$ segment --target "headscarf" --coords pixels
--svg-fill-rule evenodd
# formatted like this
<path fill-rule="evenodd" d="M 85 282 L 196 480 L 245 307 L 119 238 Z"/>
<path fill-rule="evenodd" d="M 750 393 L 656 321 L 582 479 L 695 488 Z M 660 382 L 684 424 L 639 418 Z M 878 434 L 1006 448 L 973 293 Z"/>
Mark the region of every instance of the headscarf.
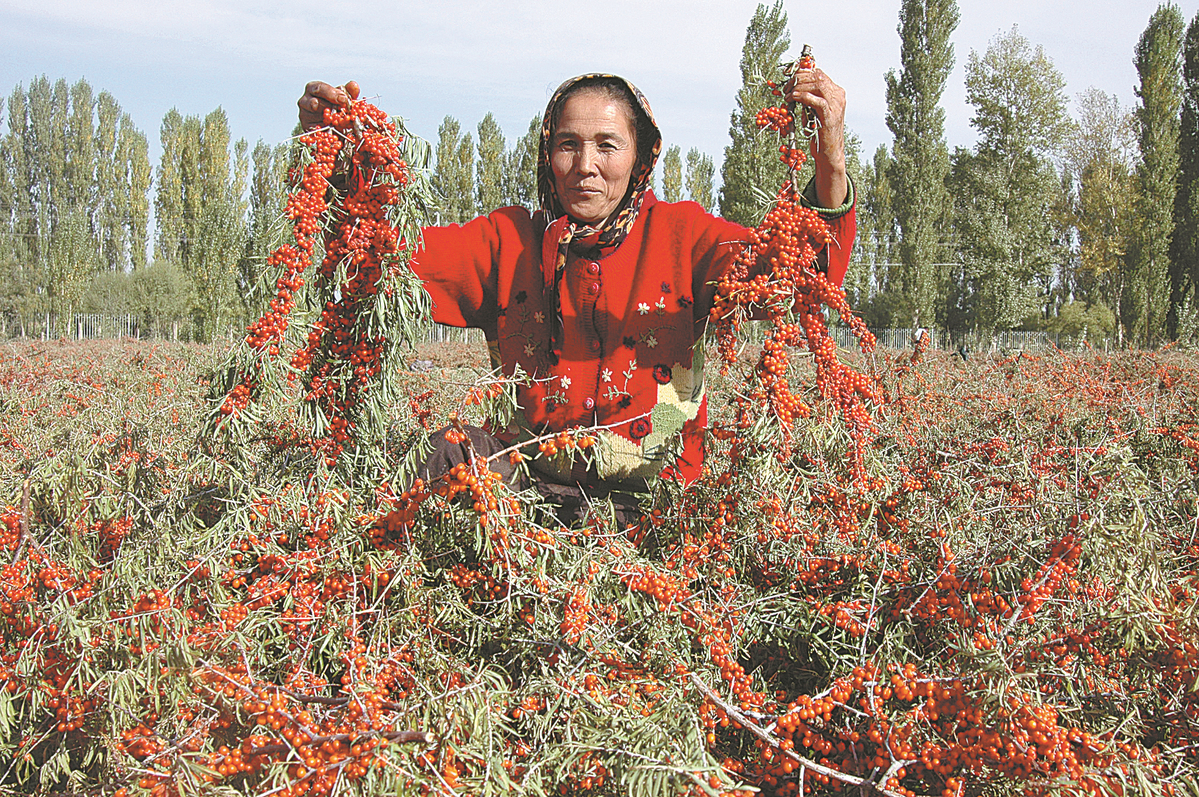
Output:
<path fill-rule="evenodd" d="M 552 304 L 550 350 L 555 361 L 560 357 L 562 328 L 560 284 L 569 253 L 598 258 L 610 253 L 622 243 L 634 225 L 650 185 L 661 146 L 661 135 L 648 102 L 642 93 L 629 81 L 618 76 L 601 73 L 589 73 L 567 80 L 557 89 L 547 105 L 542 124 L 537 167 L 538 193 L 541 211 L 546 221 L 545 237 L 554 242 L 556 254 L 552 262 L 543 259 L 544 289 Z M 570 89 L 580 83 L 596 79 L 614 79 L 626 86 L 636 103 L 633 111 L 643 115 L 653 132 L 652 142 L 641 141 L 641 125 L 634 121 L 635 134 L 637 138 L 637 162 L 625 196 L 615 213 L 595 226 L 573 220 L 567 215 L 557 193 L 550 155 L 553 120 Z"/>

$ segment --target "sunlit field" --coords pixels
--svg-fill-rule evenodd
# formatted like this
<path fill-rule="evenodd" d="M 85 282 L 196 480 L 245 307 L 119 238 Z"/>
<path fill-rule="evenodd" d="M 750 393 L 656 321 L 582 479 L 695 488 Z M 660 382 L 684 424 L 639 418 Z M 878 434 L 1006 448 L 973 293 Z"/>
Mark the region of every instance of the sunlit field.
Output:
<path fill-rule="evenodd" d="M 687 490 L 659 488 L 637 526 L 616 529 L 600 503 L 585 526 L 562 527 L 518 494 L 481 506 L 466 479 L 407 509 L 388 473 L 363 474 L 373 489 L 321 491 L 321 458 L 288 442 L 295 418 L 271 417 L 276 435 L 243 461 L 200 433 L 214 405 L 207 385 L 224 352 L 193 346 L 121 342 L 81 344 L 11 342 L 0 347 L 2 567 L 0 571 L 0 742 L 6 791 L 85 794 L 682 793 L 838 793 L 866 781 L 891 794 L 1198 793 L 1199 551 L 1199 361 L 1183 352 L 957 358 L 933 351 L 914 364 L 911 351 L 845 356 L 880 375 L 888 400 L 876 410 L 862 486 L 850 479 L 848 433 L 832 408 L 812 393 L 813 417 L 795 425 L 796 453 L 780 462 L 773 446 L 742 453 L 735 470 L 717 433 L 703 480 Z M 479 422 L 473 386 L 487 383 L 481 346 L 436 343 L 407 354 L 389 424 L 387 462 L 399 469 L 411 442 L 455 413 Z M 736 372 L 712 385 L 714 429 L 728 423 Z M 298 460 L 311 462 L 309 483 L 280 484 Z M 792 358 L 796 383 L 811 383 L 807 358 Z"/>

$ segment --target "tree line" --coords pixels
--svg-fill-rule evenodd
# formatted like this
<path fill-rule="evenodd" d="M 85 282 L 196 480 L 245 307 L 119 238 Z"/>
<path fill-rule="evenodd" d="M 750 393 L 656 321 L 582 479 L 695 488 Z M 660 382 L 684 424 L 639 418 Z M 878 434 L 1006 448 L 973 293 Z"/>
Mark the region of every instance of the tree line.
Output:
<path fill-rule="evenodd" d="M 1153 13 L 1132 54 L 1139 80 L 1132 109 L 1093 86 L 1080 94 L 1072 117 L 1063 79 L 1048 55 L 1014 28 L 967 57 L 964 82 L 978 141 L 971 147 L 948 147 L 941 98 L 956 59 L 951 39 L 960 17 L 956 0 L 902 0 L 899 16 L 900 65 L 884 76 L 891 142 L 866 157 L 852 133 L 847 137 L 849 168 L 856 192 L 859 235 L 846 287 L 852 304 L 873 327 L 929 326 L 965 331 L 1036 330 L 1143 346 L 1199 337 L 1199 15 L 1187 26 L 1176 4 L 1164 3 Z M 0 98 L 0 121 L 8 124 L 0 145 L 0 315 L 69 317 L 73 312 L 134 313 L 158 330 L 186 318 L 188 336 L 203 340 L 248 318 L 259 267 L 280 233 L 292 145 L 234 140 L 223 109 L 200 116 L 169 110 L 160 124 L 161 158 L 151 166 L 147 138 L 110 93 L 42 76 Z M 666 147 L 660 165 L 662 199 L 690 199 L 741 224 L 756 225 L 773 190 L 786 176 L 774 142 L 753 124 L 757 110 L 776 101 L 766 83 L 792 47 L 782 0 L 758 6 L 748 26 L 740 67 L 742 76 L 718 183 L 712 158 L 695 148 Z M 540 115 L 510 144 L 490 112 L 471 131 L 450 115 L 441 121 L 430 167 L 437 223 L 460 223 L 505 205 L 537 206 L 536 165 Z"/>
<path fill-rule="evenodd" d="M 453 116 L 446 116 L 439 127 L 432 183 L 441 199 L 437 223 L 463 223 L 501 207 L 522 206 L 534 209 L 538 206 L 537 185 L 537 157 L 542 121 L 541 115 L 533 116 L 526 132 L 509 147 L 493 114 L 489 113 L 477 125 L 475 137 Z M 685 166 L 680 146 L 672 145 L 662 155 L 662 197 L 671 203 L 689 198 L 711 211 L 715 203 L 715 167 L 712 157 L 693 147 L 687 152 Z"/>
<path fill-rule="evenodd" d="M 177 335 L 183 318 L 187 337 L 207 341 L 220 331 L 243 323 L 252 314 L 258 270 L 281 234 L 288 173 L 297 151 L 289 144 L 247 146 L 245 139 L 233 140 L 226 114 L 220 107 L 203 116 L 167 111 L 160 125 L 161 156 L 156 168 L 150 166 L 148 140 L 109 92 L 96 93 L 85 79 L 72 84 L 43 76 L 16 87 L 0 106 L 0 121 L 7 121 L 7 133 L 0 141 L 0 315 L 22 320 L 44 316 L 60 319 L 63 334 L 75 313 L 136 314 L 155 333 Z M 536 168 L 541 119 L 534 116 L 526 132 L 509 147 L 495 116 L 489 112 L 477 126 L 477 140 L 450 115 L 440 125 L 430 179 L 438 198 L 434 222 L 461 223 L 509 204 L 537 207 Z M 711 157 L 691 149 L 684 174 L 679 146 L 665 152 L 665 193 L 670 202 L 689 197 L 712 208 L 714 167 Z"/>
<path fill-rule="evenodd" d="M 941 97 L 956 60 L 950 37 L 960 20 L 956 0 L 902 0 L 897 30 L 901 40 L 901 66 L 885 75 L 888 126 L 894 138 L 866 160 L 852 150 L 849 167 L 857 188 L 859 240 L 846 286 L 852 302 L 872 326 L 932 326 L 952 330 L 1045 330 L 1076 338 L 1107 339 L 1124 344 L 1157 346 L 1169 340 L 1199 340 L 1196 288 L 1199 283 L 1199 15 L 1187 25 L 1177 5 L 1165 2 L 1152 14 L 1131 55 L 1139 77 L 1134 108 L 1123 107 L 1118 98 L 1091 86 L 1077 96 L 1075 116 L 1070 116 L 1064 80 L 1042 48 L 1029 42 L 1016 27 L 993 38 L 984 53 L 970 52 L 965 65 L 965 89 L 978 142 L 972 147 L 948 148 Z M 758 9 L 767 18 L 784 18 L 781 3 Z"/>

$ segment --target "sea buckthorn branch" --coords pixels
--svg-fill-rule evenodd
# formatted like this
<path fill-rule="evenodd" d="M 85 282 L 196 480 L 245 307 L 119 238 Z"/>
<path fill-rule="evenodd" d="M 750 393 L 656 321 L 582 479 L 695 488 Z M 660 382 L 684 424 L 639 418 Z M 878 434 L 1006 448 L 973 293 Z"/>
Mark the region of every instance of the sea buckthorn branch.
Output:
<path fill-rule="evenodd" d="M 799 755 L 789 748 L 783 746 L 780 741 L 769 731 L 760 727 L 737 708 L 725 701 L 720 695 L 697 676 L 692 674 L 691 681 L 710 700 L 745 729 L 797 764 L 803 769 L 807 769 L 831 779 L 864 789 L 867 792 L 876 792 L 887 797 L 911 797 L 905 793 L 895 792 L 876 784 L 886 782 L 892 779 L 895 770 L 911 762 L 900 762 L 876 781 L 847 774 L 820 764 L 815 761 Z"/>
<path fill-rule="evenodd" d="M 750 425 L 749 417 L 757 405 L 763 405 L 778 419 L 784 437 L 779 456 L 786 456 L 794 420 L 809 417 L 812 408 L 795 394 L 788 380 L 790 349 L 804 345 L 814 357 L 816 385 L 823 397 L 834 402 L 853 438 L 849 467 L 857 484 L 865 486 L 865 453 L 872 424 L 867 405 L 879 403 L 883 397 L 876 381 L 842 363 L 824 319 L 823 308 L 836 310 L 858 339 L 863 354 L 874 351 L 874 337 L 848 306 L 844 289 L 834 285 L 816 267 L 817 251 L 833 243 L 828 225 L 800 200 L 796 171 L 808 158 L 796 138 L 793 112 L 784 106 L 762 109 L 756 123 L 776 131 L 786 139 L 780 147 L 781 158 L 792 172 L 760 225 L 750 232 L 733 266 L 717 283 L 713 307 L 709 316 L 726 369 L 736 361 L 737 334 L 747 319 L 759 314 L 771 323 L 743 398 L 739 398 L 738 422 L 743 429 Z"/>
<path fill-rule="evenodd" d="M 302 135 L 299 141 L 311 155 L 307 163 L 293 171 L 298 185 L 288 201 L 286 216 L 292 220 L 294 242 L 279 246 L 267 260 L 267 266 L 281 269 L 267 313 L 250 325 L 245 343 L 252 355 L 245 366 L 229 369 L 233 380 L 214 420 L 218 428 L 244 411 L 266 391 L 285 392 L 280 375 L 292 381 L 299 375 L 300 418 L 308 430 L 306 444 L 332 468 L 345 452 L 357 461 L 364 453 L 358 442 L 377 442 L 386 423 L 381 408 L 394 400 L 393 375 L 398 346 L 415 341 L 431 315 L 428 295 L 406 264 L 419 239 L 422 213 L 412 211 L 412 205 L 424 206 L 424 176 L 409 171 L 404 148 L 408 137 L 402 127 L 368 102 L 354 101 L 344 109 L 326 109 L 326 126 Z M 270 367 L 270 361 L 281 354 L 296 298 L 310 269 L 312 283 L 301 301 L 320 310 L 284 368 Z M 331 188 L 331 179 L 339 168 L 347 175 L 345 194 Z"/>

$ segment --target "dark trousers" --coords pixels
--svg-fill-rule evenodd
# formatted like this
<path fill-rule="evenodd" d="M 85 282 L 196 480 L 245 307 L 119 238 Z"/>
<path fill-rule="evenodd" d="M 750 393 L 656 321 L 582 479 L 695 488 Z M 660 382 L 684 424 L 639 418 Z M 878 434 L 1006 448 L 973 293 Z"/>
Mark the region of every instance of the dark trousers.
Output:
<path fill-rule="evenodd" d="M 508 455 L 501 455 L 488 462 L 489 469 L 501 476 L 506 486 L 513 491 L 523 491 L 532 487 L 540 494 L 543 505 L 553 519 L 567 526 L 577 525 L 586 520 L 593 509 L 601 513 L 607 512 L 606 501 L 611 500 L 617 528 L 623 531 L 641 518 L 640 499 L 636 494 L 612 489 L 603 485 L 559 484 L 530 475 L 523 469 L 512 463 Z M 433 450 L 418 472 L 419 477 L 427 483 L 450 472 L 454 466 L 471 461 L 472 455 L 476 458 L 488 458 L 509 447 L 484 429 L 472 426 L 463 426 L 462 431 L 468 436 L 466 441 L 457 444 L 446 440 L 446 428 L 430 434 Z"/>

